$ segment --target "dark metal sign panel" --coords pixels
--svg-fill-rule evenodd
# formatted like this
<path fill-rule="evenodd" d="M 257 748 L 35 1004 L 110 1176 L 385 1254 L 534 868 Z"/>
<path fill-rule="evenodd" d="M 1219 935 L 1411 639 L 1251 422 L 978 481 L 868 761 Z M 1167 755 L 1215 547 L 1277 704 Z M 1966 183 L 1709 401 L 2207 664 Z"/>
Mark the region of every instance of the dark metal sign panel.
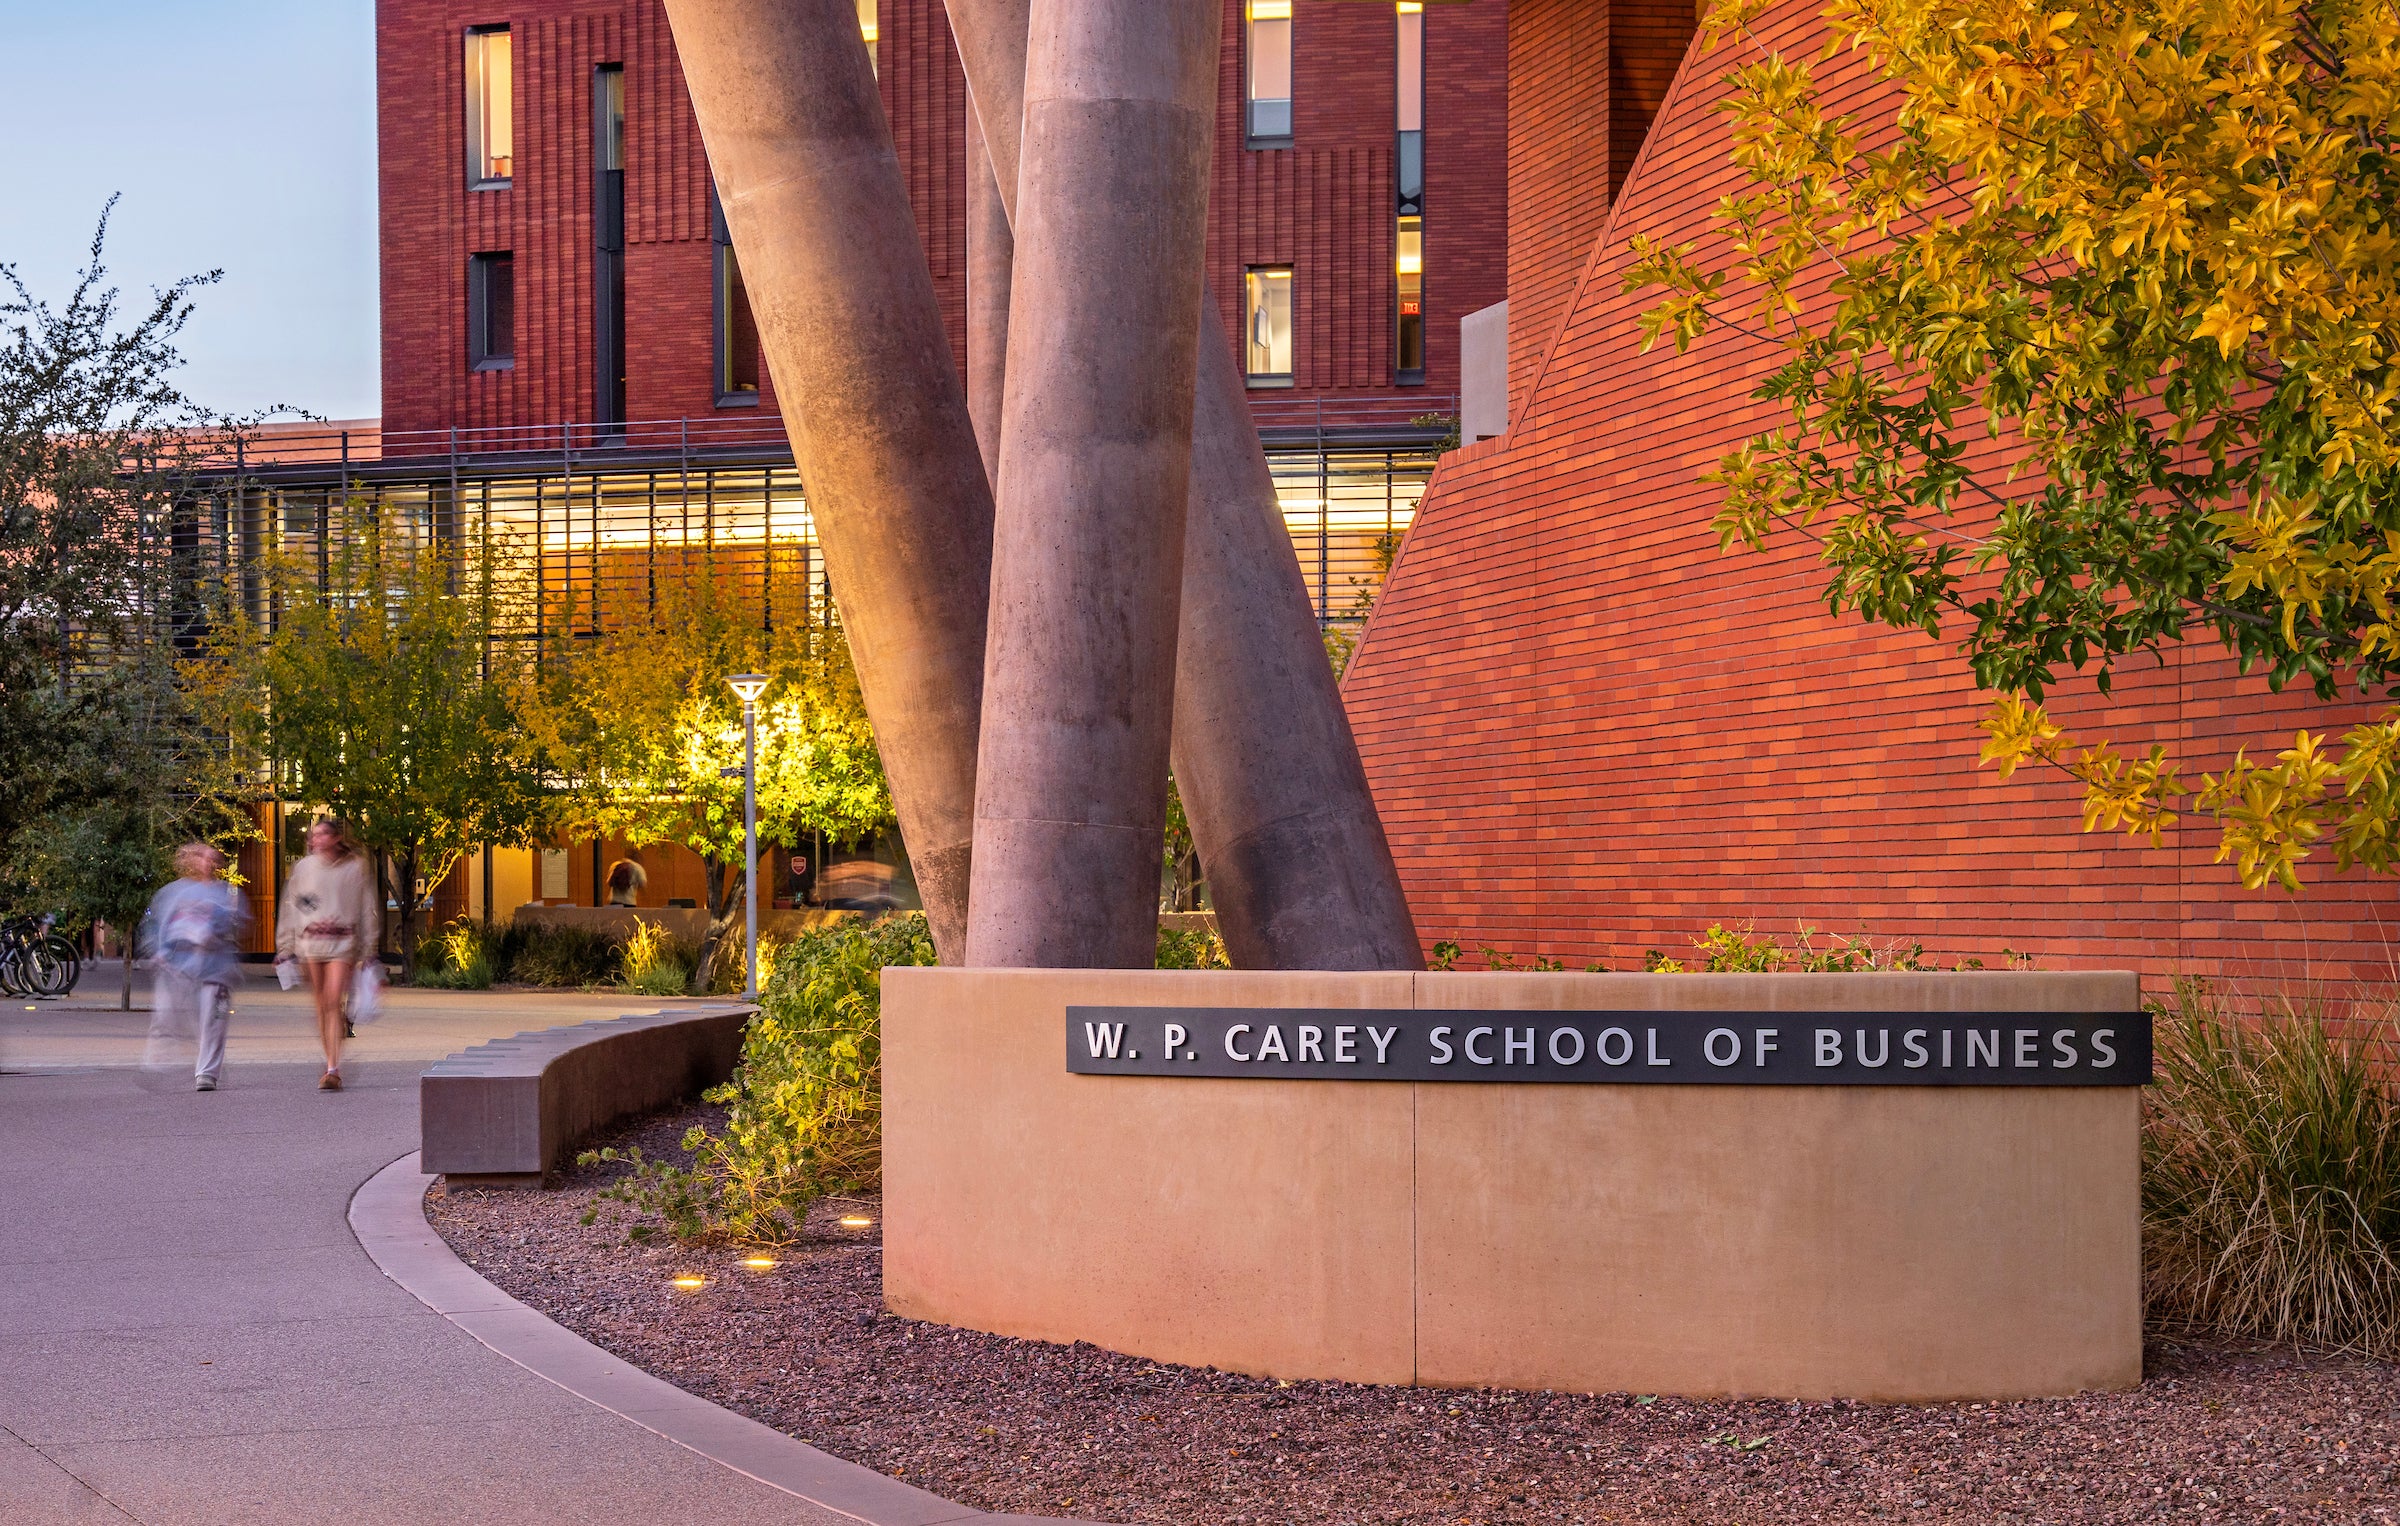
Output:
<path fill-rule="evenodd" d="M 1069 1006 L 1066 1016 L 1067 1069 L 1073 1074 L 1210 1078 L 1634 1084 L 2123 1086 L 2147 1084 L 2153 1072 L 2149 1013 L 1658 1012 Z"/>

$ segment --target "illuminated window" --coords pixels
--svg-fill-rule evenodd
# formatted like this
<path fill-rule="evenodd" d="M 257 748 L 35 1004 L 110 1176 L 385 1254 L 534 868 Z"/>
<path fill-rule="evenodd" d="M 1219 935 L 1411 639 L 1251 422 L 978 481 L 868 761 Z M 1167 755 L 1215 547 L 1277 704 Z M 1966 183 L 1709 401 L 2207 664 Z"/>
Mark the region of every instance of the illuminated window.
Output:
<path fill-rule="evenodd" d="M 715 264 L 715 388 L 718 407 L 756 405 L 760 384 L 760 342 L 752 310 L 724 216 L 712 193 L 712 236 Z"/>
<path fill-rule="evenodd" d="M 1245 285 L 1246 304 L 1245 347 L 1247 378 L 1253 387 L 1291 386 L 1294 368 L 1293 273 L 1289 267 L 1253 267 L 1246 272 Z"/>
<path fill-rule="evenodd" d="M 861 33 L 866 44 L 871 65 L 877 65 L 879 33 L 878 0 L 856 0 L 856 7 Z"/>
<path fill-rule="evenodd" d="M 471 368 L 478 371 L 513 369 L 515 289 L 512 252 L 490 252 L 470 255 L 468 266 L 467 316 L 468 345 Z"/>
<path fill-rule="evenodd" d="M 1396 295 L 1397 309 L 1396 358 L 1397 381 L 1402 384 L 1421 383 L 1425 380 L 1425 362 L 1423 287 L 1424 255 L 1421 217 L 1398 218 L 1396 233 Z"/>
<path fill-rule="evenodd" d="M 1424 8 L 1422 0 L 1395 0 L 1397 31 L 1395 94 L 1396 223 L 1395 228 L 1395 383 L 1420 385 L 1425 381 L 1424 248 Z"/>
<path fill-rule="evenodd" d="M 511 35 L 506 25 L 471 29 L 465 36 L 465 92 L 467 175 L 470 189 L 505 188 L 513 176 L 513 75 Z"/>
<path fill-rule="evenodd" d="M 1421 215 L 1424 178 L 1424 13 L 1422 0 L 1397 0 L 1396 145 L 1396 180 L 1400 215 Z"/>
<path fill-rule="evenodd" d="M 1251 146 L 1286 146 L 1293 137 L 1292 94 L 1292 0 L 1247 0 L 1245 30 L 1246 136 Z"/>

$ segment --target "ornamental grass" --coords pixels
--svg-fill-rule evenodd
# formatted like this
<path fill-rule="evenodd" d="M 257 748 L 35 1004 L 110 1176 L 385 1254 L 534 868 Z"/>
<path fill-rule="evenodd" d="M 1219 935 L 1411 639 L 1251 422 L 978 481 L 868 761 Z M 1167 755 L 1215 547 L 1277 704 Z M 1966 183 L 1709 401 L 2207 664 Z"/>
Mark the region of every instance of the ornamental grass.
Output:
<path fill-rule="evenodd" d="M 2343 1021 L 2316 995 L 2278 995 L 2244 1012 L 2202 982 L 2189 979 L 2156 1012 L 2156 1081 L 2145 1102 L 2143 1194 L 2146 1292 L 2151 1319 L 2159 1324 L 2358 1352 L 2388 1359 L 2400 1357 L 2400 1097 L 2390 1064 L 2400 1002 L 2363 1003 Z"/>

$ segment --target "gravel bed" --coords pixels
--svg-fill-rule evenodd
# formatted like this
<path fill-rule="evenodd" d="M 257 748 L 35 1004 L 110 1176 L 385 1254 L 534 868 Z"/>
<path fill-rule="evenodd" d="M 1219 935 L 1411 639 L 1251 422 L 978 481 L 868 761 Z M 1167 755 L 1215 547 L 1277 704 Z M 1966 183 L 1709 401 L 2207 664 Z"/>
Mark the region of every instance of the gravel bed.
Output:
<path fill-rule="evenodd" d="M 622 1169 L 598 1166 L 545 1193 L 437 1188 L 428 1208 L 437 1230 L 488 1279 L 599 1345 L 698 1394 L 842 1456 L 979 1508 L 1161 1526 L 1406 1523 L 1670 1523 L 1717 1526 L 1903 1521 L 2054 1523 L 2178 1521 L 2400 1523 L 2400 1367 L 2249 1343 L 2153 1338 L 2138 1391 L 2060 1401 L 1892 1406 L 1440 1390 L 1263 1380 L 902 1320 L 882 1313 L 873 1201 L 817 1204 L 803 1243 L 753 1271 L 736 1249 L 629 1244 L 623 1211 L 592 1196 Z M 668 1158 L 698 1108 L 638 1123 L 616 1140 Z"/>

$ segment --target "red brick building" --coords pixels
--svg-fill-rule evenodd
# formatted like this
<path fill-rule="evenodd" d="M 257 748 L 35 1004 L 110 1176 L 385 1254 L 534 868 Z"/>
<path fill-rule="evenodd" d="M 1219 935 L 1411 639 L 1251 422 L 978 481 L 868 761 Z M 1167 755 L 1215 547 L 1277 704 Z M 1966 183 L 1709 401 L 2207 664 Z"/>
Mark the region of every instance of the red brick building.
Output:
<path fill-rule="evenodd" d="M 1641 350 L 1635 319 L 1651 296 L 1620 291 L 1632 237 L 1695 243 L 1704 262 L 1733 261 L 1709 211 L 1737 182 L 1721 100 L 1737 45 L 1686 52 L 1689 11 L 1644 0 L 1515 0 L 1510 9 L 1510 326 L 1507 431 L 1444 457 L 1347 675 L 1345 695 L 1423 935 L 1517 953 L 1635 968 L 1648 948 L 1680 952 L 1712 922 L 1916 940 L 1947 957 L 2032 953 L 2044 967 L 2137 964 L 2153 978 L 2178 970 L 2264 980 L 2392 981 L 2400 916 L 2392 881 L 2331 874 L 2328 852 L 2310 860 L 2306 894 L 2250 893 L 2216 863 L 2213 822 L 2193 817 L 2160 845 L 2080 832 L 2075 787 L 2030 769 L 2005 784 L 1976 766 L 1982 698 L 1947 645 L 1826 616 L 1811 548 L 1721 555 L 1709 524 L 1719 496 L 1699 477 L 1771 412 L 1747 394 L 1781 353 L 1722 329 L 1685 354 Z M 2085 683 L 2062 685 L 2052 711 L 2075 732 L 2113 737 L 2129 754 L 2163 741 L 2194 776 L 2224 764 L 2238 744 L 2306 727 L 2339 734 L 2365 707 L 2324 707 L 2239 676 L 2203 642 L 2154 667 L 2128 662 L 2109 701 Z M 1814 0 L 1790 0 L 1764 19 L 1767 44 L 1815 60 L 1822 35 Z M 1828 103 L 1854 110 L 1873 88 L 1856 53 L 1816 66 Z"/>
<path fill-rule="evenodd" d="M 533 549 L 529 617 L 509 638 L 536 642 L 560 610 L 597 625 L 669 570 L 702 561 L 767 590 L 767 618 L 823 618 L 830 604 L 809 509 L 759 356 L 666 18 L 658 0 L 377 0 L 383 407 L 379 426 L 326 431 L 233 470 L 213 511 L 226 561 L 340 540 L 359 497 L 438 536 L 500 531 Z M 1503 297 L 1507 253 L 1504 0 L 1226 0 L 1208 273 L 1252 364 L 1255 410 L 1313 598 L 1327 624 L 1355 620 L 1431 471 L 1445 428 L 1413 421 L 1457 408 L 1459 318 Z M 967 95 L 941 0 L 857 0 L 931 273 L 964 366 Z M 584 841 L 479 854 L 436 893 L 433 913 L 502 916 L 524 901 L 589 903 L 620 843 Z M 645 905 L 694 898 L 697 865 L 668 852 L 654 858 Z M 897 841 L 861 845 L 906 877 Z"/>
<path fill-rule="evenodd" d="M 724 294 L 706 159 L 658 0 L 381 0 L 377 8 L 384 426 L 390 433 L 709 417 L 776 406 Z M 1324 404 L 1336 421 L 1404 426 L 1411 413 L 1450 412 L 1458 385 L 1458 318 L 1503 296 L 1506 256 L 1505 0 L 1403 0 L 1225 0 L 1225 40 L 1208 269 L 1233 333 L 1244 334 L 1252 286 L 1287 281 L 1288 332 L 1259 379 L 1262 424 L 1288 427 Z M 928 262 L 964 366 L 966 91 L 940 0 L 860 0 Z M 472 319 L 499 315 L 478 287 L 505 256 L 505 355 L 470 333 Z M 612 344 L 621 356 L 621 390 L 603 383 Z"/>

